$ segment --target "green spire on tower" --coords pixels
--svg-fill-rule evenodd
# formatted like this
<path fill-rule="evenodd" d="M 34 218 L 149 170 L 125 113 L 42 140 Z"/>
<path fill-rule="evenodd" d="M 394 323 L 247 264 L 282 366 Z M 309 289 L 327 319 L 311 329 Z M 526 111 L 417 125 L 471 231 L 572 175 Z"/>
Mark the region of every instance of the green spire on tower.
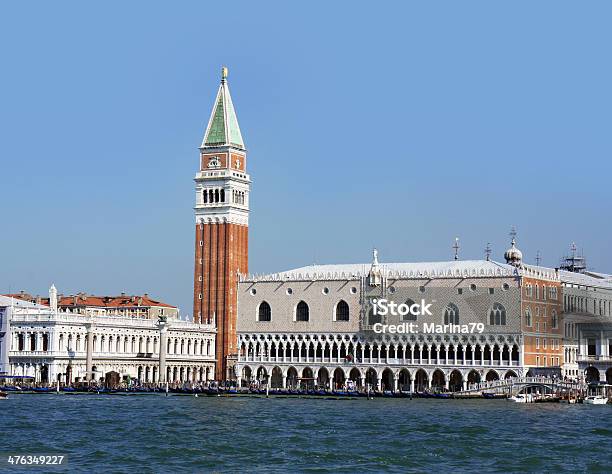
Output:
<path fill-rule="evenodd" d="M 227 82 L 228 71 L 226 67 L 222 67 L 222 73 L 221 82 L 202 145 L 204 147 L 234 146 L 240 149 L 245 149 L 236 114 L 232 101 Z"/>

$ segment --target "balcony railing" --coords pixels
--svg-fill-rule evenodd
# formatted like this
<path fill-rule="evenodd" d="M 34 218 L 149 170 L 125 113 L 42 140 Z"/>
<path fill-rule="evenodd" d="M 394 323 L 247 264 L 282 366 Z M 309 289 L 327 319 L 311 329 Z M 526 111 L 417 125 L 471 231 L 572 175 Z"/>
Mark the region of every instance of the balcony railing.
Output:
<path fill-rule="evenodd" d="M 11 317 L 11 324 L 37 322 L 51 323 L 55 322 L 60 323 L 77 324 L 79 325 L 89 323 L 100 326 L 117 325 L 157 330 L 157 320 L 153 319 L 114 315 L 90 316 L 72 313 L 64 313 L 60 312 L 56 313 L 49 312 L 45 313 L 29 309 L 19 309 L 14 312 Z M 199 324 L 172 318 L 169 322 L 169 331 L 214 329 L 214 326 L 210 324 Z"/>
<path fill-rule="evenodd" d="M 577 361 L 582 362 L 592 362 L 596 361 L 601 362 L 612 362 L 612 356 L 608 355 L 588 355 L 586 356 L 582 355 L 578 355 L 577 357 Z"/>

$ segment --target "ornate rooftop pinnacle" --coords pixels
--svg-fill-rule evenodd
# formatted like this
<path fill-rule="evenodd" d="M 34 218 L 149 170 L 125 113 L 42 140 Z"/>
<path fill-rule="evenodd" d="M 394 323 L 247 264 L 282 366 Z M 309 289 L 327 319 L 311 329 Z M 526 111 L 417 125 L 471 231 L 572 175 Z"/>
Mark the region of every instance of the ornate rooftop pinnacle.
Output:
<path fill-rule="evenodd" d="M 522 253 L 516 246 L 516 231 L 513 226 L 513 228 L 510 234 L 512 237 L 511 243 L 511 247 L 505 252 L 504 256 L 507 263 L 514 266 L 519 267 L 522 262 Z"/>
<path fill-rule="evenodd" d="M 379 265 L 378 258 L 378 251 L 375 247 L 373 250 L 373 258 L 371 267 L 368 276 L 370 286 L 377 286 L 381 284 L 382 280 L 382 273 Z"/>

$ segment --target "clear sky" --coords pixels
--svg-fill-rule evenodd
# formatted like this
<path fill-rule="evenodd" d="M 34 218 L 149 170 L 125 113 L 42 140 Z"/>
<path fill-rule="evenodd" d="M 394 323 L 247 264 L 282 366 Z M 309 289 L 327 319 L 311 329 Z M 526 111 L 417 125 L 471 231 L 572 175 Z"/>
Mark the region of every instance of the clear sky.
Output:
<path fill-rule="evenodd" d="M 221 64 L 230 67 L 229 84 L 248 151 L 251 179 L 250 270 L 261 274 L 314 263 L 369 262 L 373 245 L 379 248 L 381 262 L 451 259 L 453 238 L 460 237 L 461 259 L 482 259 L 486 242 L 491 242 L 494 260 L 502 260 L 511 224 L 518 228 L 518 245 L 530 263 L 539 249 L 543 264 L 554 266 L 573 240 L 583 249 L 593 269 L 612 272 L 611 237 L 612 117 L 611 2 L 313 2 L 4 2 L 0 8 L 0 211 L 0 290 L 45 293 L 52 281 L 62 293 L 81 291 L 104 294 L 145 292 L 181 307 L 182 313 L 191 315 L 194 232 L 194 182 L 200 144 L 218 85 Z"/>

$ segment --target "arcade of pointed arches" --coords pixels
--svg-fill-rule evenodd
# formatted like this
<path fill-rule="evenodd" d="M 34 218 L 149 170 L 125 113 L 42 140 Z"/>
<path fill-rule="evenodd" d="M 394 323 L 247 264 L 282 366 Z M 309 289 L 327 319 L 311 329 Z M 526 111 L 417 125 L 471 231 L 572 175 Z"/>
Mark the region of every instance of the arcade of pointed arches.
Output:
<path fill-rule="evenodd" d="M 494 380 L 509 376 L 516 376 L 520 365 L 520 339 L 514 335 L 466 336 L 389 336 L 384 339 L 366 338 L 357 335 L 341 334 L 330 335 L 320 334 L 239 334 L 238 370 L 240 382 L 262 381 L 261 376 L 269 376 L 273 388 L 292 387 L 300 380 L 310 379 L 317 381 L 316 385 L 336 388 L 350 379 L 362 387 L 366 384 L 383 389 L 395 390 L 413 384 L 421 388 L 441 387 L 448 389 L 460 389 L 466 384 Z"/>
<path fill-rule="evenodd" d="M 238 382 L 240 386 L 249 386 L 253 381 L 261 385 L 268 383 L 271 389 L 308 389 L 319 388 L 333 390 L 345 390 L 349 379 L 354 383 L 354 387 L 360 390 L 366 389 L 384 391 L 412 391 L 437 390 L 458 391 L 465 390 L 476 384 L 517 377 L 520 371 L 516 368 L 512 369 L 498 368 L 478 369 L 474 368 L 406 367 L 339 366 L 327 365 L 323 366 L 273 365 L 242 365 L 238 364 L 240 376 Z"/>

